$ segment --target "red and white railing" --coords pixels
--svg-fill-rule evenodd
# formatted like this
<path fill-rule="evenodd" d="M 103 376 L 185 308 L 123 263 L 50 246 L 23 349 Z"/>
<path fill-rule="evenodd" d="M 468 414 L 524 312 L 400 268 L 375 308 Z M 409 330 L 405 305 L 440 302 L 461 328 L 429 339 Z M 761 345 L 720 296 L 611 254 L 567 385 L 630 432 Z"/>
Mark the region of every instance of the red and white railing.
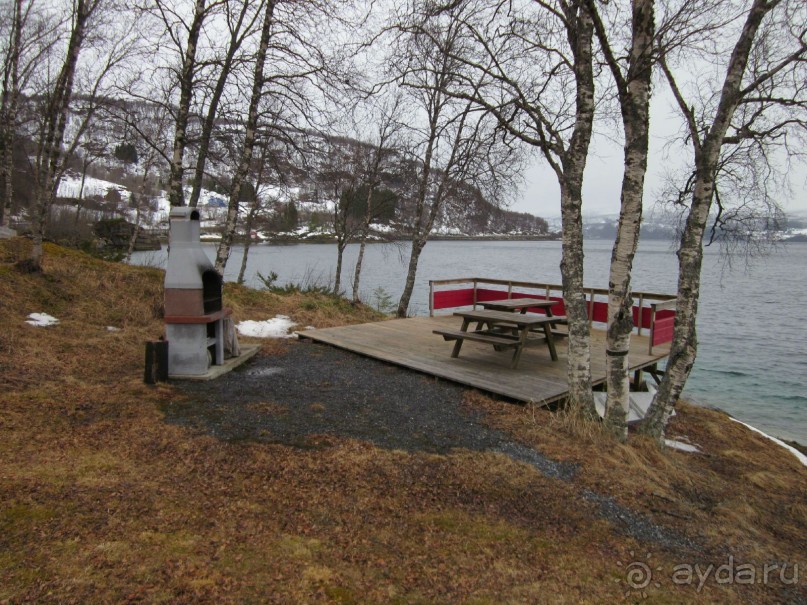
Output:
<path fill-rule="evenodd" d="M 430 280 L 429 309 L 431 317 L 435 311 L 463 307 L 475 307 L 482 302 L 518 298 L 534 298 L 538 300 L 552 300 L 558 303 L 550 309 L 553 315 L 566 315 L 561 285 L 485 278 L 458 278 L 460 279 Z M 675 295 L 633 291 L 632 296 L 637 303 L 633 307 L 633 321 L 639 335 L 645 330 L 649 330 L 649 354 L 652 354 L 653 347 L 672 341 L 676 299 Z M 585 288 L 590 323 L 606 323 L 608 309 L 607 300 L 608 290 L 599 288 Z M 543 309 L 535 308 L 534 312 L 543 313 Z"/>

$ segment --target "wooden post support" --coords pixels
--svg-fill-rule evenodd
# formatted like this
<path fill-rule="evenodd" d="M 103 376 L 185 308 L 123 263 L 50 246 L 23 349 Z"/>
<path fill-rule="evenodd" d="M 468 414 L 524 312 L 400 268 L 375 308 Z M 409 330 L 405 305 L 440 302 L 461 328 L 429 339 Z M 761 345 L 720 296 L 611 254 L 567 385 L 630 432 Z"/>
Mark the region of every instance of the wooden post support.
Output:
<path fill-rule="evenodd" d="M 164 382 L 168 380 L 168 341 L 162 340 L 146 342 L 144 382 L 147 384 L 155 384 L 158 382 Z"/>

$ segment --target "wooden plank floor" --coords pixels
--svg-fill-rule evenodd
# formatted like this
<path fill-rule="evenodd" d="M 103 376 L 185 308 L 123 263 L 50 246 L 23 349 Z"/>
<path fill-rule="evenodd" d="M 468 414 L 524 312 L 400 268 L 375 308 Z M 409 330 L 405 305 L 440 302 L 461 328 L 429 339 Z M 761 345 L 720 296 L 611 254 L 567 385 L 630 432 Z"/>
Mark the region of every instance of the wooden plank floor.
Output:
<path fill-rule="evenodd" d="M 458 359 L 450 357 L 454 343 L 444 341 L 442 337 L 431 332 L 435 329 L 460 329 L 461 318 L 448 315 L 433 317 L 419 317 L 297 332 L 301 337 L 324 343 L 479 389 L 491 393 L 527 402 L 546 404 L 564 397 L 568 390 L 566 375 L 567 338 L 556 339 L 559 361 L 553 363 L 543 339 L 527 345 L 516 370 L 509 368 L 513 350 L 497 352 L 488 344 L 465 341 Z M 638 369 L 654 364 L 668 355 L 668 346 L 655 347 L 653 356 L 647 355 L 648 337 L 633 335 L 630 357 L 631 369 Z M 595 384 L 605 382 L 605 331 L 593 329 L 592 334 L 592 376 Z"/>

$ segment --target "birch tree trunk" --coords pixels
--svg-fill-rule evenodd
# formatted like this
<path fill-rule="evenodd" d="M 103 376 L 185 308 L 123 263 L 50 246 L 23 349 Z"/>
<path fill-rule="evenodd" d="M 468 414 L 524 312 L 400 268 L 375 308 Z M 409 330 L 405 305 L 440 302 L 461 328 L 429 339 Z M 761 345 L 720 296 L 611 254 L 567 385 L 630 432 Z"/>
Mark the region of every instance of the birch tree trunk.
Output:
<path fill-rule="evenodd" d="M 262 95 L 265 78 L 264 71 L 271 33 L 275 4 L 274 0 L 267 0 L 261 32 L 261 37 L 255 65 L 253 83 L 246 126 L 245 139 L 238 168 L 233 178 L 228 205 L 228 210 L 221 242 L 218 248 L 215 266 L 216 271 L 222 275 L 230 255 L 232 242 L 234 237 L 242 186 L 249 172 L 252 160 L 257 128 L 259 106 Z"/>
<path fill-rule="evenodd" d="M 77 204 L 76 205 L 76 214 L 74 224 L 77 227 L 79 223 L 81 210 L 83 209 L 83 198 L 85 186 L 86 181 L 87 171 L 89 167 L 89 163 L 85 157 L 82 162 L 82 174 L 79 191 Z"/>
<path fill-rule="evenodd" d="M 360 242 L 358 254 L 354 272 L 354 276 L 352 292 L 352 301 L 354 304 L 360 302 L 359 297 L 360 276 L 365 252 L 367 236 L 368 234 L 366 226 L 361 232 L 360 237 Z"/>
<path fill-rule="evenodd" d="M 403 292 L 397 308 L 397 317 L 403 318 L 408 316 L 409 304 L 414 288 L 419 258 L 426 243 L 426 238 L 418 238 L 412 240 L 412 245 L 405 284 Z"/>
<path fill-rule="evenodd" d="M 14 193 L 13 186 L 13 172 L 14 164 L 13 159 L 14 137 L 14 132 L 5 131 L 1 133 L 3 149 L 0 155 L 0 226 L 5 226 L 8 224 L 10 215 L 12 210 L 12 202 Z"/>
<path fill-rule="evenodd" d="M 143 200 L 145 196 L 147 187 L 149 174 L 156 160 L 156 153 L 152 148 L 144 160 L 144 169 L 140 184 L 135 199 L 136 203 L 135 208 L 136 208 L 135 225 L 130 240 L 125 259 L 127 263 L 130 261 L 140 232 L 140 222 Z"/>
<path fill-rule="evenodd" d="M 360 242 L 358 254 L 354 272 L 353 286 L 352 291 L 352 303 L 359 303 L 359 291 L 361 270 L 362 268 L 369 228 L 372 221 L 372 198 L 374 190 L 374 183 L 368 187 L 367 204 L 367 209 L 363 226 L 360 233 Z"/>
<path fill-rule="evenodd" d="M 594 17 L 596 32 L 617 88 L 625 137 L 623 149 L 624 163 L 619 221 L 610 263 L 606 349 L 606 374 L 607 396 L 605 424 L 613 434 L 623 441 L 627 438 L 627 417 L 629 402 L 630 368 L 630 347 L 633 325 L 631 286 L 632 267 L 638 243 L 642 218 L 644 179 L 646 174 L 649 138 L 649 110 L 655 33 L 654 0 L 632 0 L 631 44 L 626 76 L 615 58 L 604 26 L 594 3 L 590 0 L 589 7 Z"/>
<path fill-rule="evenodd" d="M 389 133 L 385 125 L 381 130 L 379 142 L 375 149 L 372 163 L 368 177 L 368 189 L 366 201 L 366 210 L 362 227 L 360 231 L 360 241 L 359 250 L 355 267 L 352 291 L 352 303 L 359 303 L 359 294 L 360 278 L 366 246 L 367 239 L 374 215 L 373 202 L 373 197 L 378 180 L 378 174 L 381 162 L 384 152 L 384 147 Z"/>
<path fill-rule="evenodd" d="M 5 226 L 8 222 L 13 196 L 14 143 L 16 130 L 17 112 L 20 93 L 19 88 L 19 69 L 23 23 L 22 8 L 22 0 L 14 0 L 14 8 L 9 36 L 9 41 L 3 68 L 3 87 L 0 99 L 0 226 Z"/>
<path fill-rule="evenodd" d="M 404 289 L 398 303 L 396 315 L 399 319 L 407 316 L 409 304 L 413 290 L 418 261 L 422 246 L 417 243 L 421 239 L 420 235 L 421 229 L 420 223 L 423 214 L 430 181 L 432 166 L 431 166 L 434 147 L 436 142 L 437 120 L 439 113 L 433 112 L 430 118 L 430 132 L 424 157 L 422 170 L 418 190 L 416 208 L 416 222 L 412 238 L 412 246 Z"/>
<path fill-rule="evenodd" d="M 335 296 L 341 296 L 341 276 L 343 264 L 343 256 L 344 250 L 347 244 L 346 240 L 340 238 L 337 242 L 337 259 L 335 273 L 333 292 Z"/>
<path fill-rule="evenodd" d="M 100 4 L 100 0 L 76 0 L 73 22 L 64 62 L 54 86 L 44 118 L 43 136 L 38 147 L 33 190 L 36 207 L 33 224 L 32 251 L 25 268 L 30 271 L 41 271 L 41 264 L 43 253 L 43 241 L 47 219 L 58 182 L 57 175 L 68 111 L 72 96 L 75 74 L 79 56 L 86 34 L 87 21 Z"/>
<path fill-rule="evenodd" d="M 184 168 L 183 162 L 185 150 L 187 143 L 187 130 L 194 84 L 194 77 L 196 69 L 196 55 L 199 37 L 206 14 L 205 0 L 196 0 L 193 19 L 189 28 L 186 51 L 183 57 L 179 80 L 180 96 L 177 112 L 173 150 L 170 163 L 170 171 L 168 193 L 171 206 L 185 206 L 183 186 Z"/>
<path fill-rule="evenodd" d="M 714 191 L 713 171 L 708 168 L 709 162 L 704 162 L 705 173 L 698 176 L 693 194 L 691 207 L 678 251 L 679 272 L 674 332 L 664 377 L 639 429 L 641 433 L 651 436 L 659 443 L 663 443 L 665 428 L 689 376 L 696 358 L 698 346 L 696 322 L 698 310 L 703 253 L 703 240 Z"/>
<path fill-rule="evenodd" d="M 584 287 L 584 261 L 582 215 L 582 187 L 584 171 L 591 139 L 595 106 L 592 45 L 593 33 L 593 20 L 586 6 L 580 5 L 577 9 L 577 28 L 569 33 L 572 43 L 576 87 L 575 100 L 575 122 L 568 148 L 562 158 L 562 166 L 554 165 L 561 189 L 562 247 L 561 269 L 564 301 L 569 327 L 569 339 L 567 359 L 567 376 L 569 387 L 568 408 L 574 413 L 590 419 L 597 418 L 592 395 L 590 330 Z"/>
<path fill-rule="evenodd" d="M 255 196 L 251 205 L 244 224 L 246 235 L 241 263 L 237 280 L 239 285 L 244 283 L 246 267 L 247 267 L 249 254 L 252 243 L 252 228 L 256 217 L 261 208 L 261 203 L 259 193 L 263 181 L 268 152 L 268 146 L 264 144 L 259 162 L 258 173 L 255 184 Z"/>
<path fill-rule="evenodd" d="M 440 136 L 438 125 L 442 104 L 442 94 L 435 90 L 435 95 L 431 102 L 430 128 L 423 173 L 419 189 L 415 230 L 413 236 L 406 281 L 397 309 L 397 317 L 402 318 L 407 316 L 411 297 L 413 293 L 419 257 L 428 240 L 439 212 L 444 202 L 450 181 L 454 179 L 461 180 L 467 176 L 468 163 L 475 161 L 472 150 L 478 132 L 467 133 L 465 125 L 472 108 L 472 102 L 468 102 L 460 113 L 458 123 L 451 144 L 449 156 L 440 174 L 439 182 L 432 196 L 431 203 L 426 203 L 430 188 L 430 178 L 433 171 L 432 162 L 434 149 Z M 465 154 L 471 153 L 463 157 L 463 149 Z"/>
<path fill-rule="evenodd" d="M 252 242 L 252 227 L 259 205 L 256 197 L 256 200 L 247 215 L 244 226 L 246 233 L 246 238 L 244 244 L 244 248 L 239 273 L 237 279 L 237 283 L 240 285 L 244 283 L 246 269 L 248 262 L 248 257 Z"/>
<path fill-rule="evenodd" d="M 695 176 L 690 207 L 678 252 L 679 268 L 676 314 L 672 343 L 664 377 L 639 430 L 662 443 L 666 424 L 683 389 L 696 359 L 698 345 L 696 328 L 703 254 L 703 239 L 715 192 L 715 181 L 721 149 L 737 108 L 743 97 L 756 94 L 756 88 L 768 75 L 743 88 L 742 83 L 757 34 L 764 17 L 777 6 L 780 0 L 754 0 L 747 13 L 745 22 L 731 53 L 718 104 L 706 129 L 699 126 L 695 107 L 684 98 L 670 69 L 663 61 L 662 68 L 688 126 L 695 157 Z M 800 51 L 791 56 L 790 61 L 798 61 L 806 54 L 803 39 Z M 768 74 L 783 69 L 781 64 Z"/>
<path fill-rule="evenodd" d="M 131 199 L 135 204 L 135 219 L 132 233 L 129 240 L 125 257 L 125 262 L 129 263 L 136 245 L 140 232 L 141 207 L 142 197 L 139 195 L 132 194 Z M 141 187 L 141 193 L 143 191 Z"/>

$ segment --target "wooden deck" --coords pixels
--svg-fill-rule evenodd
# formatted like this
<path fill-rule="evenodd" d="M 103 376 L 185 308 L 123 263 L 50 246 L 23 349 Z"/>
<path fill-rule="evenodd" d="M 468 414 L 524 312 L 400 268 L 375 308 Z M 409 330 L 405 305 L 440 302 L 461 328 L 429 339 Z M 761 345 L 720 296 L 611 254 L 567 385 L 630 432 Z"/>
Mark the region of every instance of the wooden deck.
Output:
<path fill-rule="evenodd" d="M 459 317 L 443 316 L 400 319 L 333 328 L 310 330 L 299 332 L 300 337 L 327 344 L 499 395 L 522 401 L 547 404 L 562 398 L 567 394 L 566 364 L 567 338 L 556 339 L 559 361 L 553 362 L 543 340 L 530 344 L 525 348 L 517 369 L 510 369 L 511 351 L 497 352 L 490 345 L 466 341 L 458 358 L 449 357 L 454 344 L 431 332 L 435 329 L 458 329 L 462 323 Z M 654 355 L 648 355 L 648 337 L 633 335 L 630 360 L 632 370 L 648 367 L 668 357 L 669 345 L 654 346 Z M 605 331 L 594 329 L 592 333 L 592 375 L 595 385 L 605 381 Z"/>

